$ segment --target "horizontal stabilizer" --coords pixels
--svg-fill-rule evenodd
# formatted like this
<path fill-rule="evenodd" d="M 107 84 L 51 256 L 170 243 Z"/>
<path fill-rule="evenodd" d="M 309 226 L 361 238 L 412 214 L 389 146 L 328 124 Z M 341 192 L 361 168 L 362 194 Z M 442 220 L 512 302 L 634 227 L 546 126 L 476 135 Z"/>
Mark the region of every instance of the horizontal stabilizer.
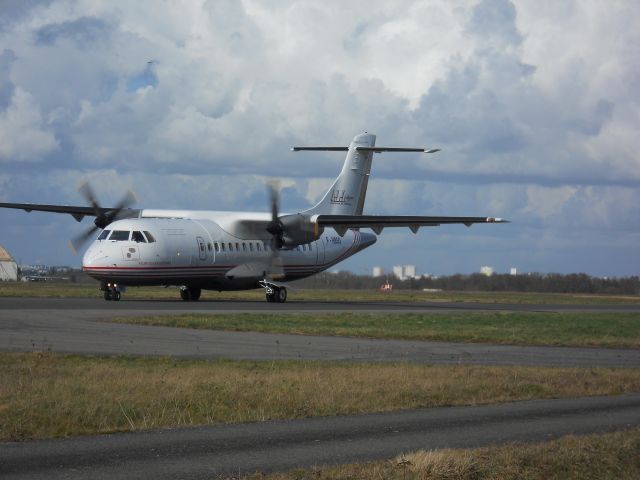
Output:
<path fill-rule="evenodd" d="M 349 147 L 329 146 L 312 146 L 310 147 L 293 147 L 292 146 L 291 151 L 348 151 Z"/>
<path fill-rule="evenodd" d="M 386 152 L 395 152 L 399 153 L 406 152 L 435 153 L 441 150 L 439 149 L 413 148 L 397 147 L 356 147 L 356 151 L 367 152 L 381 153 Z"/>
<path fill-rule="evenodd" d="M 359 152 L 368 152 L 381 153 L 385 152 L 408 153 L 412 152 L 427 153 L 434 153 L 441 150 L 437 148 L 433 149 L 401 147 L 376 147 L 358 146 L 354 148 Z M 319 146 L 299 147 L 291 147 L 291 151 L 348 151 L 350 147 L 330 146 Z"/>

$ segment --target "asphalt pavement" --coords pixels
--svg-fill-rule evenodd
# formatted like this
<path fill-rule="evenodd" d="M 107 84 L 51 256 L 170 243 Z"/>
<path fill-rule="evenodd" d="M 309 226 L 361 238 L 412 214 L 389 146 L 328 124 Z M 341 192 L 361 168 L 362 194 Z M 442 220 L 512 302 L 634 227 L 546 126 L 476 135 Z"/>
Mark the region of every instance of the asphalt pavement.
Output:
<path fill-rule="evenodd" d="M 233 475 L 381 459 L 420 449 L 465 448 L 516 442 L 542 441 L 568 434 L 585 434 L 640 426 L 640 394 L 614 397 L 595 397 L 571 399 L 528 401 L 486 406 L 435 408 L 366 415 L 315 418 L 300 420 L 156 430 L 143 432 L 0 444 L 0 477 L 4 479 L 122 479 L 126 478 L 183 479 L 214 478 L 218 475 L 229 474 Z"/>
<path fill-rule="evenodd" d="M 640 351 L 636 349 L 618 349 L 500 345 L 467 343 L 382 340 L 359 338 L 202 330 L 108 323 L 104 321 L 117 317 L 193 312 L 224 313 L 228 311 L 271 311 L 271 304 L 264 302 L 223 302 L 223 310 L 203 309 L 199 302 L 169 301 L 165 302 L 135 301 L 109 302 L 95 299 L 14 299 L 0 298 L 0 351 L 42 351 L 94 355 L 135 355 L 209 359 L 268 360 L 313 360 L 379 362 L 410 362 L 424 364 L 449 364 L 524 365 L 570 367 L 640 367 Z M 336 302 L 329 304 L 332 308 L 351 308 L 353 302 L 346 304 Z M 437 305 L 437 313 L 443 308 L 458 308 L 457 304 Z M 473 309 L 473 304 L 461 308 Z M 493 305 L 495 309 L 504 305 Z"/>

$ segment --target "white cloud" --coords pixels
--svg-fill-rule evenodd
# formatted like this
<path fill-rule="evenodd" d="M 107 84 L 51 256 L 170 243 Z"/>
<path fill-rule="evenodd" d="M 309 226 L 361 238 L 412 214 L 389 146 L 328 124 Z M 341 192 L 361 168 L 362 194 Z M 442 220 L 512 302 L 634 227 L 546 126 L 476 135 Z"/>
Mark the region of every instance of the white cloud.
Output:
<path fill-rule="evenodd" d="M 30 95 L 21 88 L 17 88 L 8 107 L 0 116 L 0 161 L 25 162 L 42 162 L 44 157 L 58 146 L 53 134 L 46 129 L 41 113 Z"/>

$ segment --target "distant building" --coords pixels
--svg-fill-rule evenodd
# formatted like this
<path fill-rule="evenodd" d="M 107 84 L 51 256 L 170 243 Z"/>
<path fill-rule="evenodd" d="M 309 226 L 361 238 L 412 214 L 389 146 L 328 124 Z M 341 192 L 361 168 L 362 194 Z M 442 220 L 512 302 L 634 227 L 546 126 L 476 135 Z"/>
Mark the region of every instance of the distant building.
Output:
<path fill-rule="evenodd" d="M 374 268 L 373 266 L 372 276 L 374 277 L 378 277 L 382 276 L 384 272 L 382 267 L 375 266 Z"/>
<path fill-rule="evenodd" d="M 410 278 L 417 278 L 415 265 L 405 265 L 401 266 L 393 266 L 393 273 L 398 279 L 403 280 Z"/>
<path fill-rule="evenodd" d="M 480 273 L 484 275 L 489 276 L 493 275 L 494 271 L 493 267 L 489 266 L 481 266 L 480 271 Z"/>
<path fill-rule="evenodd" d="M 6 250 L 0 245 L 0 281 L 17 281 L 18 277 L 18 268 L 16 263 Z"/>
<path fill-rule="evenodd" d="M 511 267 L 510 270 L 510 275 L 515 276 L 519 273 L 517 273 L 517 268 L 515 267 Z"/>

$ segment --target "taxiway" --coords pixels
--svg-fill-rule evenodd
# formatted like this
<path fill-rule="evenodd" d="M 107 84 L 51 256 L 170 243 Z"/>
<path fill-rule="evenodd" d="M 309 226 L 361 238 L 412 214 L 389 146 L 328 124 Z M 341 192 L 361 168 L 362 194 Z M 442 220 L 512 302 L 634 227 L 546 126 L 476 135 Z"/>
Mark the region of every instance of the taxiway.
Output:
<path fill-rule="evenodd" d="M 0 351 L 44 351 L 96 355 L 137 355 L 211 359 L 266 360 L 310 360 L 388 362 L 411 362 L 423 364 L 448 364 L 523 365 L 570 367 L 640 367 L 640 351 L 636 349 L 618 349 L 503 345 L 395 340 L 203 330 L 107 323 L 114 317 L 172 314 L 193 312 L 212 313 L 242 312 L 363 311 L 373 307 L 369 303 L 346 302 L 267 304 L 263 302 L 223 302 L 135 301 L 107 302 L 97 299 L 26 299 L 0 298 Z M 432 305 L 393 304 L 376 304 L 374 312 L 404 312 L 407 305 L 412 309 L 422 308 L 422 312 L 476 311 L 490 309 L 506 310 L 508 306 L 500 304 L 440 304 Z M 541 305 L 517 305 L 520 310 L 539 311 Z M 590 311 L 596 311 L 600 308 L 615 309 L 611 306 L 579 306 Z M 542 306 L 549 309 L 555 307 L 567 312 L 567 306 L 548 306 Z M 626 307 L 622 311 L 632 311 L 640 306 Z"/>

